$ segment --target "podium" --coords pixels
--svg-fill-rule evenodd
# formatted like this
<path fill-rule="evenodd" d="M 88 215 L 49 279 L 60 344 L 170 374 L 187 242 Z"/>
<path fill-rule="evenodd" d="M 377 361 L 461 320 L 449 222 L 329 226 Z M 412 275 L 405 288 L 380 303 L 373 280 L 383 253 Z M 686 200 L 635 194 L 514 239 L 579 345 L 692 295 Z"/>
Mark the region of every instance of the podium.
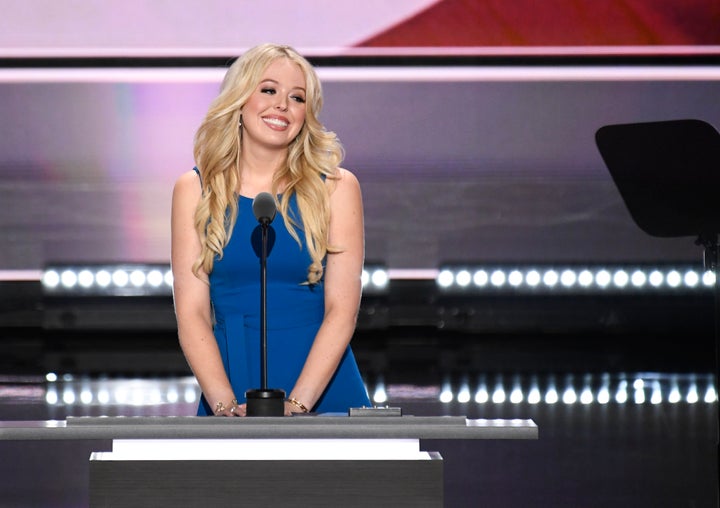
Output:
<path fill-rule="evenodd" d="M 89 465 L 89 498 L 91 507 L 176 507 L 204 506 L 219 502 L 262 507 L 282 506 L 407 507 L 443 507 L 443 460 L 439 453 L 420 450 L 420 439 L 538 439 L 538 428 L 532 420 L 471 420 L 464 417 L 381 417 L 301 416 L 282 418 L 139 417 L 81 417 L 59 422 L 0 422 L 0 439 L 112 440 L 112 451 L 97 451 L 91 455 Z"/>

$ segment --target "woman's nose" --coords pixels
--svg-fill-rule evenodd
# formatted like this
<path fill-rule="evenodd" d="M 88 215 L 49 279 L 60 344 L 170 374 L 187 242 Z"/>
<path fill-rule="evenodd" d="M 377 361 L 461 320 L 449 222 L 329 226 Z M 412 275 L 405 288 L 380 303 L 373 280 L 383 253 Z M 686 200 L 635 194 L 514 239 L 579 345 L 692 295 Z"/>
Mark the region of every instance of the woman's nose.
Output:
<path fill-rule="evenodd" d="M 282 111 L 283 111 L 287 110 L 287 99 L 283 97 L 280 97 L 276 105 L 276 108 Z"/>

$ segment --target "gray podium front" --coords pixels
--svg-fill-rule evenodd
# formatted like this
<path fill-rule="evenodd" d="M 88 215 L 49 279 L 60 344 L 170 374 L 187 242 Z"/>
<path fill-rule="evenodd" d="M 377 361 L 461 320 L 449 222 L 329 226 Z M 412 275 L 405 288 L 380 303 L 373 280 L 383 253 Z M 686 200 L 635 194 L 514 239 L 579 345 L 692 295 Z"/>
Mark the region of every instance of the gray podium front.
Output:
<path fill-rule="evenodd" d="M 112 451 L 95 451 L 90 458 L 90 507 L 191 507 L 230 503 L 234 505 L 260 507 L 288 506 L 347 507 L 441 507 L 443 503 L 443 460 L 439 453 L 420 450 L 420 439 L 538 439 L 538 428 L 531 420 L 471 420 L 464 417 L 425 417 L 403 416 L 364 417 L 328 416 L 300 416 L 283 418 L 133 417 L 94 417 L 70 418 L 66 421 L 32 422 L 0 422 L 0 439 L 71 439 L 112 440 Z"/>

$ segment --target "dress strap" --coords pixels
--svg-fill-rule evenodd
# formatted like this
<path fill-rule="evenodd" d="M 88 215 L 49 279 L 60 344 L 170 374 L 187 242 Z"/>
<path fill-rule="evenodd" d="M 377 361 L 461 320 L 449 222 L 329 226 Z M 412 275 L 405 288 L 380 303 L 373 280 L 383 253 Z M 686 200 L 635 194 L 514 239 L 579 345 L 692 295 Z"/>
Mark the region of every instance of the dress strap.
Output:
<path fill-rule="evenodd" d="M 197 174 L 200 180 L 201 188 L 202 186 L 202 177 L 198 168 L 195 166 L 194 168 L 193 166 L 193 171 Z"/>

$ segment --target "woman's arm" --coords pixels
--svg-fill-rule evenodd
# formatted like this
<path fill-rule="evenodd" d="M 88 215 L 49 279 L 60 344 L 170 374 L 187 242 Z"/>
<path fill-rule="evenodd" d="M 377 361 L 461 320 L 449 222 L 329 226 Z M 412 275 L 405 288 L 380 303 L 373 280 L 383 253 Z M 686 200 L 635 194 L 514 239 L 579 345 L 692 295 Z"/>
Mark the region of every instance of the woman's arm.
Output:
<path fill-rule="evenodd" d="M 338 253 L 328 254 L 324 275 L 325 312 L 323 321 L 314 341 L 302 371 L 293 389 L 287 397 L 295 399 L 309 409 L 313 407 L 324 391 L 338 366 L 354 333 L 360 303 L 362 286 L 361 280 L 364 257 L 364 223 L 361 190 L 357 178 L 347 170 L 339 169 L 339 179 L 328 181 L 332 186 L 330 199 L 331 215 L 329 230 L 329 244 L 343 249 Z M 299 411 L 296 406 L 286 403 L 286 413 Z"/>
<path fill-rule="evenodd" d="M 212 330 L 212 314 L 208 282 L 201 280 L 192 273 L 192 265 L 200 254 L 201 246 L 199 238 L 194 226 L 194 214 L 201 195 L 201 187 L 196 174 L 191 171 L 182 175 L 177 181 L 173 191 L 171 221 L 171 253 L 174 303 L 177 320 L 179 342 L 190 367 L 195 375 L 207 401 L 214 410 L 219 402 L 226 408 L 216 414 L 233 415 L 244 415 L 245 406 L 230 411 L 235 396 L 223 366 L 217 343 Z"/>

